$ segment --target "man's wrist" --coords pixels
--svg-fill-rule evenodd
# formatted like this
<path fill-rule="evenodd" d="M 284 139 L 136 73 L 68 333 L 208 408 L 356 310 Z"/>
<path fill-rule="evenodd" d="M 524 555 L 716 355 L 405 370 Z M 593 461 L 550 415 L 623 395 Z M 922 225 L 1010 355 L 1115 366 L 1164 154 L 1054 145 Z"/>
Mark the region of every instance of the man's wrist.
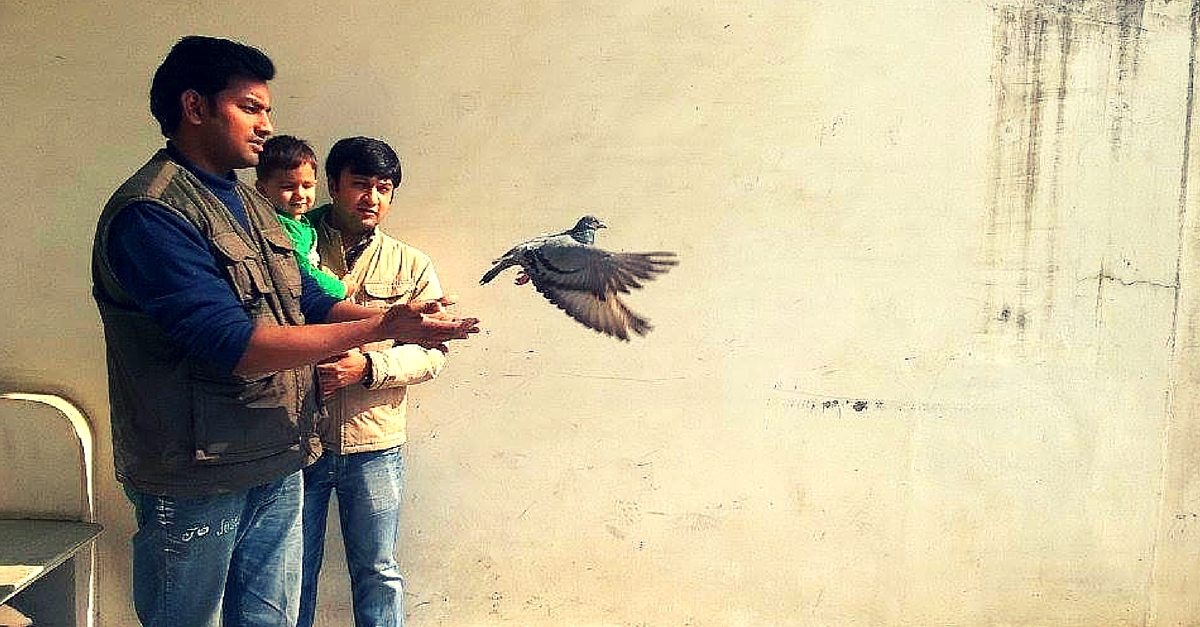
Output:
<path fill-rule="evenodd" d="M 369 389 L 374 383 L 374 375 L 372 361 L 364 352 L 364 357 L 366 363 L 363 375 L 360 381 L 364 387 Z"/>

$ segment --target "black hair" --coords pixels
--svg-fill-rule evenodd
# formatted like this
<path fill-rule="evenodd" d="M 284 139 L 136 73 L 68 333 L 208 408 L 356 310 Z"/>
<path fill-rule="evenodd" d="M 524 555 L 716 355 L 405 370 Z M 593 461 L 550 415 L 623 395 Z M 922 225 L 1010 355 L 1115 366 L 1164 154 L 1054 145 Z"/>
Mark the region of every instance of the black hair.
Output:
<path fill-rule="evenodd" d="M 380 140 L 364 137 L 353 137 L 340 140 L 333 145 L 326 160 L 325 169 L 331 183 L 335 185 L 341 172 L 347 169 L 354 175 L 391 179 L 393 186 L 400 186 L 402 173 L 399 158 L 393 149 L 386 143 Z"/>
<path fill-rule="evenodd" d="M 311 146 L 304 140 L 288 135 L 279 135 L 271 137 L 265 141 L 256 169 L 256 173 L 259 180 L 266 180 L 273 172 L 292 170 L 306 163 L 310 163 L 316 171 L 317 161 L 315 153 Z"/>
<path fill-rule="evenodd" d="M 190 88 L 206 98 L 211 98 L 226 88 L 232 79 L 247 78 L 265 82 L 274 79 L 275 67 L 267 55 L 253 47 L 229 40 L 203 36 L 188 36 L 178 40 L 155 73 L 150 90 L 150 107 L 163 135 L 168 137 L 177 130 L 182 118 L 181 95 Z"/>

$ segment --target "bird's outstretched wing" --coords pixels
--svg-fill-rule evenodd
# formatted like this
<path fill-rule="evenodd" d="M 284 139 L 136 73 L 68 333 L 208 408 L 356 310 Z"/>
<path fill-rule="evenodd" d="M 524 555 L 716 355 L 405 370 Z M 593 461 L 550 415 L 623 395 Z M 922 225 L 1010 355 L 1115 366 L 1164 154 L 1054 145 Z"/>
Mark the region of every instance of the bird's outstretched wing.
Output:
<path fill-rule="evenodd" d="M 530 250 L 524 265 L 526 272 L 534 279 L 540 278 L 563 288 L 589 291 L 601 298 L 617 293 L 629 293 L 631 289 L 642 288 L 642 283 L 664 273 L 678 263 L 673 252 L 632 253 L 613 253 L 588 245 L 548 243 Z"/>
<path fill-rule="evenodd" d="M 631 330 L 641 337 L 653 328 L 649 321 L 633 312 L 615 294 L 602 298 L 589 291 L 571 289 L 542 282 L 530 275 L 535 288 L 551 302 L 574 319 L 592 329 L 625 341 L 629 340 Z"/>

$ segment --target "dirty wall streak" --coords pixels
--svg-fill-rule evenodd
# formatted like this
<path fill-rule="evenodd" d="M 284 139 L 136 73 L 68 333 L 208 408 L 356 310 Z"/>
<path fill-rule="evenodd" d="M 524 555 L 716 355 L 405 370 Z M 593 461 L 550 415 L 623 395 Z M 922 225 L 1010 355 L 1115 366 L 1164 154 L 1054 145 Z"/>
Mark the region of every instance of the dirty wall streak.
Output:
<path fill-rule="evenodd" d="M 1111 129 L 1110 143 L 1115 152 L 1121 145 L 1123 127 L 1130 107 L 1131 85 L 1136 78 L 1140 56 L 1140 48 L 1143 32 L 1143 18 L 1145 10 L 1145 0 L 1126 0 L 1114 3 L 1117 53 L 1116 72 L 1117 77 L 1116 91 L 1110 125 Z"/>
<path fill-rule="evenodd" d="M 1081 228 L 1071 221 L 1071 211 L 1094 211 L 1095 207 L 1068 205 L 1074 194 L 1067 187 L 1081 180 L 1110 180 L 1122 178 L 1122 167 L 1137 168 L 1126 146 L 1142 54 L 1147 8 L 1146 0 L 1090 2 L 1078 1 L 998 4 L 994 9 L 993 130 L 990 160 L 991 175 L 983 249 L 990 274 L 985 286 L 984 333 L 1011 336 L 1022 352 L 1027 339 L 1047 340 L 1056 323 L 1065 298 L 1073 297 L 1079 277 L 1089 277 L 1095 293 L 1094 324 L 1102 324 L 1105 291 L 1111 282 L 1134 284 L 1139 278 L 1121 274 L 1137 266 L 1117 253 L 1101 255 L 1098 264 L 1085 269 L 1071 266 L 1072 260 L 1063 258 L 1063 229 Z M 1104 129 L 1109 156 L 1105 159 L 1075 157 L 1083 140 Z M 1159 11 L 1154 14 L 1170 23 L 1170 11 Z"/>
<path fill-rule="evenodd" d="M 1200 335 L 1200 294 L 1196 289 L 1196 266 L 1200 258 L 1200 226 L 1196 221 L 1195 200 L 1189 196 L 1193 125 L 1195 121 L 1195 86 L 1197 75 L 1197 52 L 1200 47 L 1200 0 L 1193 0 L 1190 7 L 1188 77 L 1178 196 L 1178 246 L 1176 255 L 1175 300 L 1172 321 L 1172 383 L 1168 398 L 1168 424 L 1163 446 L 1164 455 L 1159 520 L 1148 588 L 1152 592 L 1144 623 L 1148 625 L 1192 624 L 1200 613 L 1200 596 L 1195 587 L 1195 575 L 1200 566 L 1200 549 L 1195 540 L 1196 527 L 1200 520 L 1200 480 L 1195 461 L 1200 450 L 1200 424 L 1196 411 L 1200 404 L 1200 349 L 1197 339 Z"/>
<path fill-rule="evenodd" d="M 1188 66 L 1188 77 L 1181 158 L 1177 219 L 1178 223 L 1178 233 L 1174 285 L 1178 288 L 1182 281 L 1181 275 L 1187 234 L 1187 209 L 1189 185 L 1189 170 L 1191 162 L 1191 141 L 1195 107 L 1195 84 L 1197 64 L 1197 43 L 1200 38 L 1200 0 L 1193 0 L 1189 21 L 1190 42 Z M 1180 312 L 1180 289 L 1176 289 L 1171 324 L 1171 348 L 1173 353 L 1177 350 Z"/>
<path fill-rule="evenodd" d="M 1046 39 L 1049 28 L 1047 17 L 1041 10 L 1018 7 L 1002 7 L 997 10 L 998 20 L 995 37 L 996 59 L 992 77 L 995 102 L 994 130 L 991 161 L 993 172 L 989 196 L 989 218 L 986 236 L 986 249 L 990 266 L 994 273 L 988 283 L 986 331 L 993 332 L 1004 329 L 1013 331 L 1022 340 L 1029 322 L 1030 267 L 1036 213 L 1033 204 L 1036 200 L 1040 161 L 1043 87 L 1041 83 Z"/>

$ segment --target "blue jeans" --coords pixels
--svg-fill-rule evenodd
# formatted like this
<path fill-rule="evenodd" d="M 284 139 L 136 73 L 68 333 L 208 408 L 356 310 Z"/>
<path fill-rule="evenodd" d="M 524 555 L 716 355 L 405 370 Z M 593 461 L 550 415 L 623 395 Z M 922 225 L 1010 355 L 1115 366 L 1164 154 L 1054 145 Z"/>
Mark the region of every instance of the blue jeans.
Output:
<path fill-rule="evenodd" d="M 303 472 L 305 485 L 303 515 L 304 550 L 299 623 L 299 627 L 311 627 L 315 610 L 319 577 L 324 552 L 326 521 L 331 493 L 336 490 L 339 516 L 351 584 L 355 627 L 401 627 L 404 617 L 403 582 L 395 556 L 398 543 L 404 464 L 402 447 L 398 446 L 381 451 L 340 455 L 327 451 Z"/>
<path fill-rule="evenodd" d="M 126 493 L 134 505 L 139 529 L 133 537 L 133 597 L 138 617 L 144 627 L 264 627 L 295 626 L 299 604 L 299 574 L 302 551 L 301 512 L 304 488 L 300 471 L 279 480 L 241 492 L 197 497 L 178 497 L 154 495 L 127 489 Z"/>

